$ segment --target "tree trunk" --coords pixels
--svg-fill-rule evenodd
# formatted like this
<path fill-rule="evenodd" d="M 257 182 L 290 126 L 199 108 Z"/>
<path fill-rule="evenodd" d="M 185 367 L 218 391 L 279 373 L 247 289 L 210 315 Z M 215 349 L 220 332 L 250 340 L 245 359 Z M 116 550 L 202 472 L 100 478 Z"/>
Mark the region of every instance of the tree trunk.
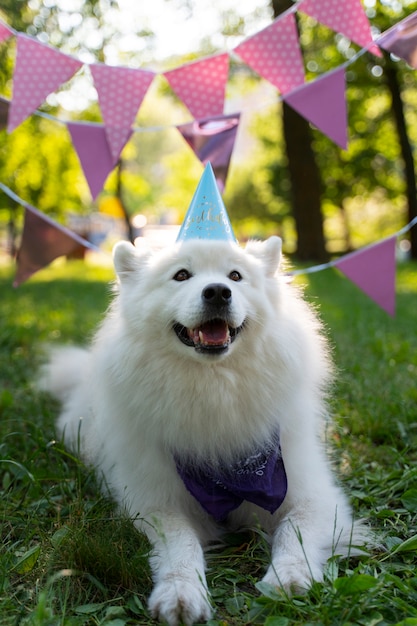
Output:
<path fill-rule="evenodd" d="M 408 136 L 404 113 L 404 109 L 398 77 L 398 71 L 396 66 L 390 59 L 389 53 L 385 53 L 386 64 L 385 71 L 388 87 L 390 91 L 392 100 L 392 107 L 400 145 L 402 158 L 404 163 L 404 172 L 406 184 L 406 191 L 408 214 L 407 222 L 410 222 L 417 214 L 416 178 L 412 148 Z M 415 227 L 410 230 L 411 252 L 411 257 L 417 260 L 417 228 Z"/>
<path fill-rule="evenodd" d="M 283 127 L 291 186 L 292 206 L 297 235 L 297 248 L 296 255 L 299 259 L 306 260 L 322 261 L 328 258 L 325 243 L 321 205 L 322 186 L 320 173 L 316 161 L 312 145 L 312 136 L 309 122 L 283 102 Z M 281 13 L 293 5 L 292 0 L 272 0 L 274 16 L 278 17 Z"/>
<path fill-rule="evenodd" d="M 117 180 L 116 197 L 118 198 L 123 212 L 128 238 L 131 243 L 134 244 L 134 231 L 127 208 L 124 202 L 123 196 L 122 183 L 123 160 L 120 158 L 118 165 L 117 172 Z"/>
<path fill-rule="evenodd" d="M 296 256 L 301 260 L 313 260 L 322 261 L 327 259 L 321 209 L 321 195 L 322 189 L 320 175 L 311 143 L 311 132 L 308 122 L 295 111 L 284 103 L 283 108 L 283 126 L 291 185 L 292 205 L 297 234 L 297 247 Z"/>

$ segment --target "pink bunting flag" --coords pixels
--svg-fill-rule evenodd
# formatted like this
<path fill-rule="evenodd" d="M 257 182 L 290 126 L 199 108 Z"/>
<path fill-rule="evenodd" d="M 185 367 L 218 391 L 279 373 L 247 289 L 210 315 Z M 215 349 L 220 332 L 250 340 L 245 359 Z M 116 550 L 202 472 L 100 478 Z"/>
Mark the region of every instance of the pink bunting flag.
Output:
<path fill-rule="evenodd" d="M 201 119 L 222 114 L 224 109 L 225 91 L 228 78 L 229 64 L 229 56 L 226 52 L 190 63 L 164 73 L 172 89 L 189 110 L 195 119 Z"/>
<path fill-rule="evenodd" d="M 105 130 L 111 153 L 115 162 L 117 161 L 123 148 L 131 135 L 131 130 L 137 113 L 155 75 L 152 71 L 110 66 L 102 64 L 92 64 L 90 68 L 98 94 L 100 106 L 105 124 Z"/>
<path fill-rule="evenodd" d="M 96 124 L 78 123 L 66 123 L 72 139 L 73 145 L 78 155 L 82 168 L 90 189 L 93 199 L 95 199 L 101 191 L 108 176 L 115 166 L 115 161 L 110 151 L 104 127 Z"/>
<path fill-rule="evenodd" d="M 240 114 L 232 114 L 230 115 L 220 116 L 192 122 L 178 126 L 177 127 L 181 134 L 203 164 L 211 163 L 219 189 L 223 192 L 226 182 L 231 157 L 235 142 L 240 119 Z"/>
<path fill-rule="evenodd" d="M 417 69 L 417 11 L 416 11 L 381 35 L 377 40 L 378 45 L 388 51 L 405 60 L 412 68 Z"/>
<path fill-rule="evenodd" d="M 313 17 L 318 21 L 333 30 L 342 34 L 352 41 L 362 47 L 370 46 L 369 50 L 377 56 L 381 56 L 380 51 L 376 45 L 369 46 L 373 41 L 370 24 L 360 0 L 303 0 L 299 6 L 299 10 Z"/>
<path fill-rule="evenodd" d="M 13 97 L 10 107 L 8 126 L 8 132 L 12 131 L 40 106 L 47 96 L 58 89 L 61 85 L 71 78 L 76 71 L 82 66 L 81 62 L 33 39 L 24 35 L 18 34 L 17 39 L 17 53 L 13 79 Z"/>
<path fill-rule="evenodd" d="M 395 288 L 396 266 L 395 258 L 396 238 L 395 236 L 348 255 L 335 262 L 335 266 L 340 270 L 366 294 L 372 299 L 391 316 L 395 316 Z"/>
<path fill-rule="evenodd" d="M 14 34 L 14 31 L 8 27 L 5 23 L 0 20 L 0 42 L 4 41 L 10 37 Z"/>
<path fill-rule="evenodd" d="M 347 149 L 347 109 L 345 89 L 345 69 L 341 67 L 333 71 L 323 75 L 311 82 L 305 84 L 283 97 L 288 104 L 325 134 L 333 141 L 344 149 Z"/>
<path fill-rule="evenodd" d="M 17 269 L 13 284 L 14 288 L 18 286 L 36 272 L 51 263 L 54 259 L 71 253 L 77 246 L 82 245 L 86 247 L 95 248 L 92 244 L 52 220 L 33 207 L 26 207 L 21 243 L 16 257 Z"/>
<path fill-rule="evenodd" d="M 303 60 L 300 49 L 296 21 L 292 12 L 276 19 L 271 25 L 246 40 L 234 49 L 235 53 L 248 65 L 264 78 L 273 84 L 282 93 L 288 92 L 304 83 L 305 78 Z"/>

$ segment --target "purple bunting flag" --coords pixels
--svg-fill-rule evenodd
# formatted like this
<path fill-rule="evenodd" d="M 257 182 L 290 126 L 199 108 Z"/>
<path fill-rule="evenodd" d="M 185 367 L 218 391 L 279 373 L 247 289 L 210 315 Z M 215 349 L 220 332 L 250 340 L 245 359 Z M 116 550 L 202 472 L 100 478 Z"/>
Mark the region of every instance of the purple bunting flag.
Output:
<path fill-rule="evenodd" d="M 76 123 L 72 122 L 67 124 L 72 140 L 73 145 L 77 153 L 93 199 L 95 199 L 101 191 L 108 176 L 115 166 L 116 162 L 111 153 L 108 143 L 105 129 L 102 125 L 83 123 Z"/>
<path fill-rule="evenodd" d="M 13 284 L 14 288 L 18 286 L 36 272 L 45 267 L 58 257 L 69 254 L 80 244 L 90 248 L 89 243 L 44 215 L 32 207 L 26 207 L 22 237 L 19 249 L 16 257 L 17 269 Z"/>
<path fill-rule="evenodd" d="M 347 110 L 345 88 L 345 69 L 341 67 L 323 75 L 311 82 L 303 85 L 284 97 L 285 102 L 313 124 L 343 149 L 347 149 Z"/>
<path fill-rule="evenodd" d="M 417 69 L 417 12 L 414 12 L 406 18 L 381 35 L 377 40 L 378 45 L 388 51 L 405 60 L 412 68 Z"/>
<path fill-rule="evenodd" d="M 201 162 L 205 165 L 210 162 L 213 168 L 217 183 L 221 192 L 223 192 L 226 182 L 231 157 L 235 142 L 240 119 L 240 114 L 230 114 L 232 115 L 219 116 L 192 122 L 177 126 L 178 129 L 186 141 L 193 150 Z"/>
<path fill-rule="evenodd" d="M 76 71 L 82 66 L 81 62 L 31 38 L 18 33 L 17 40 L 17 53 L 13 79 L 13 96 L 9 111 L 8 132 L 11 132 L 40 106 L 48 95 L 56 90 L 64 83 L 71 78 Z"/>
<path fill-rule="evenodd" d="M 345 256 L 333 264 L 341 271 L 367 295 L 372 299 L 391 316 L 395 316 L 395 289 L 396 267 L 395 253 L 396 243 L 396 237 L 394 236 L 363 249 L 352 253 Z"/>

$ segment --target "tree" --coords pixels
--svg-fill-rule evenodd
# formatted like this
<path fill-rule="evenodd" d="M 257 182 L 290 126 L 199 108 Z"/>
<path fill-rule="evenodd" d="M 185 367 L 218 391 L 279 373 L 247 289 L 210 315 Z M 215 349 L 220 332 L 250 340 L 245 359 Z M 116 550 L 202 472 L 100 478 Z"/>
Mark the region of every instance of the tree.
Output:
<path fill-rule="evenodd" d="M 342 217 L 345 247 L 350 248 L 353 242 L 368 243 L 373 224 L 377 226 L 382 236 L 398 227 L 397 216 L 405 191 L 408 205 L 407 222 L 416 214 L 416 194 L 413 162 L 408 130 L 415 127 L 411 121 L 407 124 L 400 84 L 411 74 L 404 63 L 393 62 L 387 54 L 385 61 L 380 62 L 372 54 L 366 54 L 347 70 L 349 113 L 349 149 L 343 152 L 319 132 L 311 130 L 308 123 L 283 104 L 283 123 L 292 189 L 292 205 L 294 218 L 297 224 L 297 213 L 302 215 L 300 222 L 309 234 L 316 225 L 320 234 L 324 209 L 328 223 L 329 209 Z M 315 24 L 313 28 L 304 15 L 301 24 L 301 39 L 304 44 L 303 54 L 309 79 L 342 63 L 354 53 L 352 46 L 342 38 L 328 33 L 325 28 Z M 368 225 L 361 219 L 362 238 L 351 237 L 348 205 L 353 197 L 364 202 L 370 198 L 380 209 L 379 215 Z M 404 0 L 404 6 L 387 2 L 375 4 L 373 22 L 383 31 L 404 16 L 404 7 L 409 13 L 416 9 L 416 3 Z M 292 3 L 284 0 L 273 0 L 274 12 L 277 16 Z M 415 77 L 404 83 L 408 101 Z M 311 168 L 313 182 L 309 194 L 309 178 L 303 171 L 308 171 L 306 162 Z M 313 211 L 309 212 L 310 196 L 316 200 Z M 388 103 L 386 89 L 388 85 L 393 105 Z M 307 128 L 305 137 L 298 128 L 299 123 Z M 391 215 L 387 216 L 388 200 L 392 202 Z M 296 196 L 298 190 L 301 213 L 298 212 Z M 399 167 L 401 156 L 405 165 L 402 173 Z M 413 240 L 417 238 L 417 232 L 415 228 L 411 235 Z M 413 110 L 406 113 L 414 119 Z M 301 242 L 300 226 L 296 227 Z M 370 240 L 375 240 L 375 232 Z M 404 180 L 408 181 L 406 189 Z"/>
<path fill-rule="evenodd" d="M 297 245 L 296 256 L 302 260 L 313 260 L 322 261 L 327 258 L 321 208 L 322 184 L 312 145 L 312 137 L 309 123 L 295 111 L 284 102 L 282 107 L 283 115 L 283 125 L 290 180 L 291 180 L 292 202 L 293 213 L 297 232 Z M 278 16 L 292 5 L 291 0 L 272 0 L 274 18 Z"/>
<path fill-rule="evenodd" d="M 92 207 L 91 197 L 77 157 L 64 125 L 33 115 L 11 134 L 7 134 L 0 118 L 0 180 L 12 188 L 17 194 L 43 211 L 61 219 L 69 212 L 90 212 Z M 41 0 L 3 0 L 0 15 L 19 32 L 25 32 L 68 53 L 74 53 L 87 62 L 104 61 L 104 49 L 109 42 L 117 41 L 118 35 L 110 21 L 111 13 L 117 6 L 116 0 L 81 0 L 70 4 L 61 0 L 45 3 Z M 143 179 L 143 172 L 134 171 L 134 176 L 123 167 L 123 173 L 110 176 L 106 192 L 121 197 L 121 183 L 123 183 L 123 208 L 129 203 L 136 212 L 139 200 L 153 204 L 154 199 Z M 0 46 L 0 94 L 10 95 L 11 80 L 15 54 L 15 47 L 10 40 Z M 83 121 L 101 121 L 98 105 L 85 98 L 88 106 L 82 112 Z M 134 161 L 144 164 L 134 137 L 126 151 L 129 165 Z M 61 104 L 57 97 L 55 105 L 44 103 L 41 109 L 56 116 Z M 148 154 L 153 154 L 155 149 L 150 148 L 148 138 L 141 137 L 141 149 Z M 7 117 L 7 103 L 0 103 L 0 116 Z M 152 32 L 142 31 L 136 36 L 152 40 Z M 95 41 L 85 36 L 87 32 L 100 35 Z M 71 119 L 74 111 L 65 111 L 62 117 Z M 166 145 L 165 138 L 160 144 Z M 148 163 L 147 171 L 152 168 Z"/>
<path fill-rule="evenodd" d="M 404 111 L 404 107 L 399 80 L 399 73 L 397 65 L 390 59 L 388 54 L 385 54 L 386 63 L 385 68 L 386 81 L 391 94 L 393 115 L 395 120 L 404 167 L 404 173 L 406 184 L 406 194 L 408 210 L 408 221 L 411 222 L 417 215 L 416 177 L 414 163 L 413 152 L 408 134 Z M 411 249 L 411 254 L 412 258 L 417 259 L 417 229 L 415 228 L 410 231 Z"/>

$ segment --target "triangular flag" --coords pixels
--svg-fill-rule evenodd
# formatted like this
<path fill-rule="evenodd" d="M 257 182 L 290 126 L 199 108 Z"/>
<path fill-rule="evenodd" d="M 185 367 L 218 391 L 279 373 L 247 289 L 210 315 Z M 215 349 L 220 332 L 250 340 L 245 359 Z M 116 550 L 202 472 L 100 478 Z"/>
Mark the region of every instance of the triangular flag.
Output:
<path fill-rule="evenodd" d="M 81 62 L 31 38 L 24 35 L 18 34 L 17 39 L 17 53 L 13 79 L 13 97 L 10 107 L 8 126 L 9 133 L 13 130 L 38 108 L 49 94 L 55 91 L 64 83 L 71 78 L 76 71 L 82 66 Z"/>
<path fill-rule="evenodd" d="M 300 49 L 296 22 L 294 14 L 290 13 L 276 19 L 271 25 L 241 43 L 234 51 L 242 60 L 264 78 L 278 88 L 282 94 L 292 90 L 303 83 L 305 79 L 303 60 Z"/>
<path fill-rule="evenodd" d="M 189 63 L 164 73 L 172 89 L 187 107 L 195 119 L 199 119 L 222 114 L 224 109 L 225 91 L 228 78 L 229 64 L 229 56 L 227 52 Z"/>
<path fill-rule="evenodd" d="M 203 164 L 211 163 L 220 191 L 224 190 L 232 153 L 235 142 L 240 119 L 240 113 L 204 119 L 177 126 L 177 128 Z"/>
<path fill-rule="evenodd" d="M 396 24 L 387 31 L 382 34 L 377 40 L 378 45 L 388 51 L 405 60 L 412 68 L 417 69 L 417 11 L 416 11 L 400 22 Z"/>
<path fill-rule="evenodd" d="M 340 270 L 366 294 L 372 299 L 391 316 L 395 316 L 395 288 L 396 266 L 395 254 L 396 242 L 396 237 L 394 236 L 364 249 L 347 255 L 335 262 L 335 266 Z"/>
<path fill-rule="evenodd" d="M 373 39 L 370 26 L 369 21 L 360 0 L 303 0 L 299 6 L 299 10 L 313 17 L 318 21 L 335 31 L 342 34 L 352 41 L 362 47 L 366 47 L 373 43 Z M 377 56 L 382 56 L 376 45 L 373 45 L 368 49 Z"/>
<path fill-rule="evenodd" d="M 4 41 L 10 37 L 14 34 L 14 31 L 8 27 L 5 23 L 0 20 L 0 42 Z"/>
<path fill-rule="evenodd" d="M 108 66 L 103 64 L 92 64 L 90 68 L 98 94 L 100 107 L 104 120 L 106 134 L 113 159 L 117 161 L 123 148 L 131 135 L 131 128 L 134 122 L 135 118 L 155 74 L 150 71 L 128 68 Z"/>
<path fill-rule="evenodd" d="M 209 162 L 206 166 L 185 217 L 177 238 L 177 242 L 182 242 L 191 239 L 198 239 L 219 240 L 232 242 L 236 242 L 232 227 L 217 184 L 211 164 Z"/>
<path fill-rule="evenodd" d="M 341 67 L 323 75 L 311 82 L 303 85 L 284 97 L 285 102 L 318 128 L 342 148 L 347 149 L 347 110 L 345 88 L 345 69 Z"/>
<path fill-rule="evenodd" d="M 22 237 L 19 249 L 16 257 L 17 267 L 16 275 L 13 284 L 14 288 L 18 286 L 36 272 L 49 264 L 57 257 L 69 254 L 80 244 L 91 248 L 91 244 L 75 234 L 54 222 L 35 209 L 26 207 Z"/>
<path fill-rule="evenodd" d="M 90 189 L 93 199 L 95 199 L 102 189 L 108 176 L 115 166 L 115 161 L 112 156 L 110 150 L 107 140 L 105 130 L 102 125 L 72 122 L 67 124 L 72 140 L 73 145 L 78 155 L 82 168 Z"/>

